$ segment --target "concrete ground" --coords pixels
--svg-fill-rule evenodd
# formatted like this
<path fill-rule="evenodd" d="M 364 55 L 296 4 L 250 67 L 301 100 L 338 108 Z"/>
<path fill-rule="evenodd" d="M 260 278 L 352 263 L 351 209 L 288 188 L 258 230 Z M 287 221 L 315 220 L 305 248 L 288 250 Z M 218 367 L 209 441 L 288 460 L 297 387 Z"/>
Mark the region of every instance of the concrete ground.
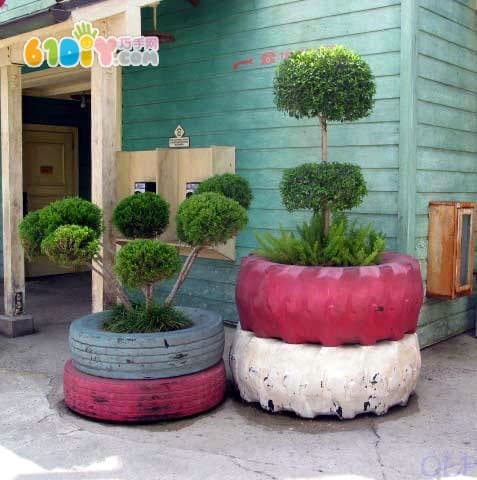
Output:
<path fill-rule="evenodd" d="M 39 332 L 32 336 L 15 339 L 0 338 L 0 480 L 89 480 L 238 479 L 341 480 L 447 478 L 477 478 L 477 340 L 469 335 L 463 335 L 424 351 L 422 376 L 416 394 L 406 408 L 396 408 L 384 417 L 363 416 L 349 422 L 325 418 L 312 421 L 303 421 L 292 416 L 268 414 L 231 396 L 218 409 L 205 415 L 181 421 L 127 427 L 90 421 L 69 412 L 62 402 L 62 368 L 68 357 L 67 336 L 68 322 L 89 311 L 89 282 L 86 275 L 32 281 L 27 286 L 29 312 L 34 314 Z M 229 341 L 234 330 L 227 329 Z"/>

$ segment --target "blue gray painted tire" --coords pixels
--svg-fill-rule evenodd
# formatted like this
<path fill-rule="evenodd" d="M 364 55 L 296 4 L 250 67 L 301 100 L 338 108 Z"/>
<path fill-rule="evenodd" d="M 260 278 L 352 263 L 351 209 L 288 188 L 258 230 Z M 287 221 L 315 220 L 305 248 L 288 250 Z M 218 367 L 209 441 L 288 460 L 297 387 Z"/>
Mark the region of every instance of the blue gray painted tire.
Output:
<path fill-rule="evenodd" d="M 224 330 L 222 318 L 219 314 L 201 309 L 177 307 L 186 314 L 193 323 L 192 327 L 171 332 L 162 332 L 146 334 L 122 334 L 102 331 L 102 325 L 110 313 L 104 312 L 88 315 L 73 322 L 70 327 L 69 336 L 69 345 L 75 368 L 83 373 L 104 378 L 133 380 L 170 378 L 199 372 L 215 365 L 222 360 L 224 345 Z"/>

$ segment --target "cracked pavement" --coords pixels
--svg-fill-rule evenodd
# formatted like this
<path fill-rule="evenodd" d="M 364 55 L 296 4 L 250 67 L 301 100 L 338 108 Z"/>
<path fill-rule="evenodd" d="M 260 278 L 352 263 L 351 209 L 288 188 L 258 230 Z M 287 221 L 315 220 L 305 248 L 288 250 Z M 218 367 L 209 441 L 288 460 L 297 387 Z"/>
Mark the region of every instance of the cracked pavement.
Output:
<path fill-rule="evenodd" d="M 90 421 L 73 414 L 63 405 L 61 369 L 68 358 L 67 334 L 68 322 L 89 310 L 89 285 L 79 277 L 29 283 L 30 307 L 40 331 L 32 336 L 15 339 L 0 338 L 0 480 L 67 480 L 260 479 L 307 480 L 318 479 L 393 480 L 441 478 L 477 478 L 477 340 L 470 335 L 463 335 L 423 351 L 423 369 L 417 391 L 406 408 L 396 408 L 384 417 L 364 416 L 346 422 L 329 417 L 307 422 L 289 415 L 266 413 L 231 396 L 217 409 L 205 415 L 179 421 L 127 427 Z M 227 341 L 231 339 L 234 330 L 227 328 Z"/>

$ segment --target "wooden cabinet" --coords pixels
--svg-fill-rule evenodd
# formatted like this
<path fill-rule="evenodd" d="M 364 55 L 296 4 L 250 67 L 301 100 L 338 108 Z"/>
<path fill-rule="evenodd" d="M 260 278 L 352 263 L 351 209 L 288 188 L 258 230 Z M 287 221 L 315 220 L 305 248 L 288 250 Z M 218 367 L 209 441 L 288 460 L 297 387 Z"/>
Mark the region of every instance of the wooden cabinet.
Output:
<path fill-rule="evenodd" d="M 429 206 L 429 238 L 427 284 L 427 296 L 453 299 L 459 296 L 472 294 L 473 284 L 474 256 L 474 224 L 476 204 L 468 202 L 431 202 Z"/>
<path fill-rule="evenodd" d="M 212 146 L 207 148 L 167 149 L 167 148 L 150 151 L 120 152 L 118 158 L 117 199 L 119 200 L 134 193 L 134 186 L 136 182 L 156 182 L 158 193 L 170 203 L 170 222 L 169 226 L 160 239 L 171 244 L 177 244 L 183 254 L 187 254 L 188 248 L 177 241 L 176 234 L 175 217 L 180 203 L 185 200 L 190 184 L 198 183 L 216 174 L 235 173 L 235 147 Z M 207 258 L 235 260 L 235 238 L 228 242 L 213 249 L 206 249 L 199 255 Z"/>

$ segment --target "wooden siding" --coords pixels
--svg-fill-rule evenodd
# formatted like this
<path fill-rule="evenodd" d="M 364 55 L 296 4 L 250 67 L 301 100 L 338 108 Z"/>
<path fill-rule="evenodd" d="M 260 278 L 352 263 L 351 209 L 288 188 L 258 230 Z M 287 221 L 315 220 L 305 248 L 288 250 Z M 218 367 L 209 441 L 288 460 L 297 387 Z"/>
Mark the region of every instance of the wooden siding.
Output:
<path fill-rule="evenodd" d="M 56 4 L 55 0 L 7 0 L 7 7 L 0 10 L 0 23 L 15 19 L 21 17 L 40 11 Z"/>
<path fill-rule="evenodd" d="M 446 200 L 477 201 L 477 17 L 474 0 L 419 0 L 418 25 L 418 47 L 417 108 L 418 122 L 417 137 L 416 214 L 416 253 L 421 262 L 424 276 L 426 275 L 428 218 L 428 203 L 433 200 Z M 428 345 L 471 328 L 475 320 L 475 299 L 466 297 L 449 302 L 440 300 L 427 300 L 421 315 L 421 343 Z"/>
<path fill-rule="evenodd" d="M 321 2 L 314 0 L 228 0 L 226 9 L 220 0 L 202 0 L 200 6 L 195 8 L 183 2 L 164 0 L 159 7 L 158 22 L 161 31 L 174 33 L 176 43 L 161 46 L 160 67 L 154 68 L 124 69 L 123 127 L 123 149 L 140 150 L 167 146 L 168 140 L 177 124 L 183 125 L 194 146 L 233 145 L 237 147 L 237 172 L 250 180 L 255 197 L 250 212 L 250 226 L 237 238 L 238 257 L 246 255 L 256 246 L 255 235 L 257 231 L 277 231 L 280 225 L 291 230 L 308 216 L 305 212 L 290 214 L 283 209 L 278 189 L 283 169 L 320 158 L 320 136 L 316 120 L 297 121 L 277 112 L 274 106 L 272 88 L 275 65 L 261 63 L 263 53 L 272 52 L 279 62 L 281 53 L 328 44 L 344 44 L 362 54 L 371 65 L 378 85 L 377 100 L 372 116 L 353 125 L 344 123 L 330 126 L 330 159 L 338 161 L 349 161 L 363 166 L 370 192 L 368 199 L 350 215 L 361 222 L 372 222 L 385 233 L 391 250 L 397 248 L 397 223 L 400 63 L 400 0 L 329 0 Z M 235 321 L 234 290 L 237 265 L 220 262 L 200 261 L 182 294 L 190 304 L 214 307 L 222 312 L 227 320 Z M 151 10 L 144 9 L 143 26 L 147 29 L 151 22 Z M 234 69 L 232 65 L 243 60 L 253 61 Z"/>

